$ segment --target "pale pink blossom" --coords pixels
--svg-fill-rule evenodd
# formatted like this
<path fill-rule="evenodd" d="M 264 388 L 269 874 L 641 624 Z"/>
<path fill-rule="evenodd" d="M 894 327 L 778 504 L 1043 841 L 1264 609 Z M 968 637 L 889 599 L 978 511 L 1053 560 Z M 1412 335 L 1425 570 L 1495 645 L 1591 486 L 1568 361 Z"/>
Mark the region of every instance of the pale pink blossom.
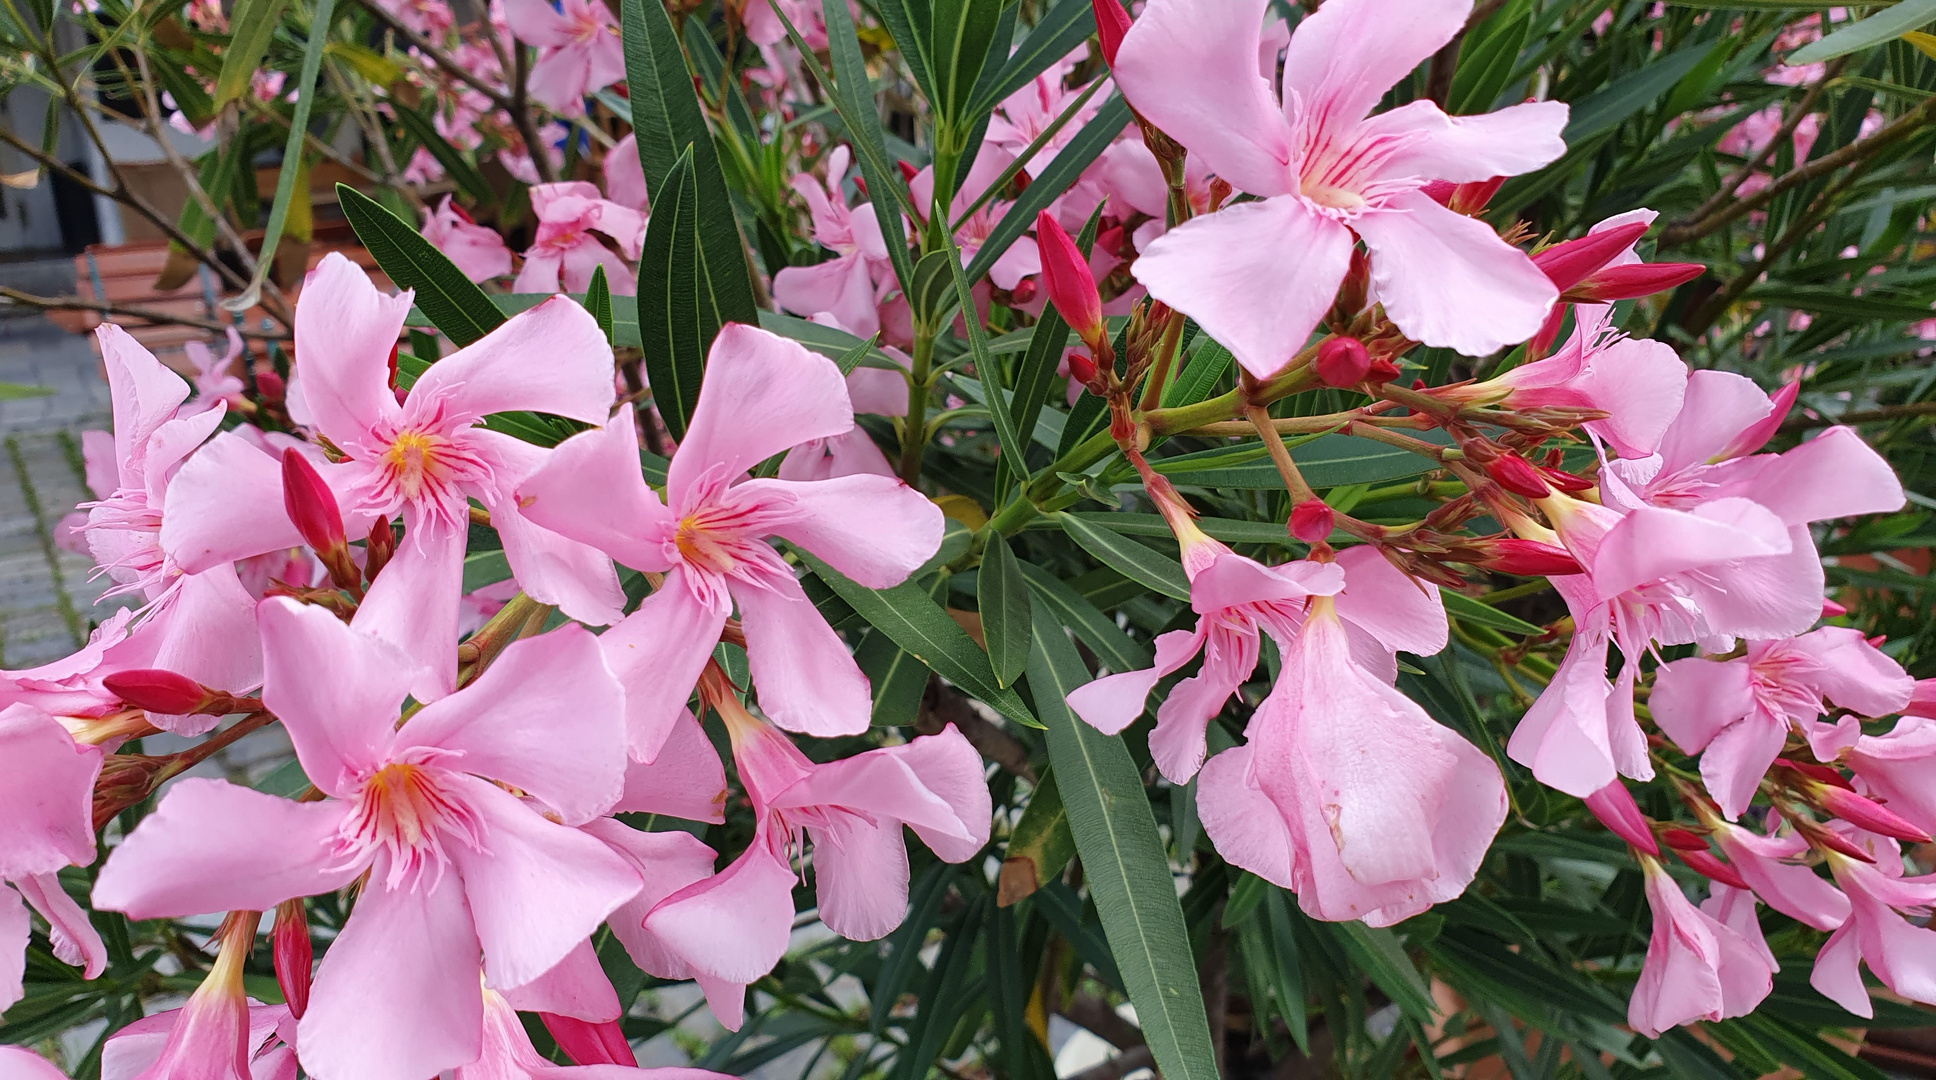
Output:
<path fill-rule="evenodd" d="M 606 153 L 603 163 L 607 197 L 622 206 L 644 212 L 648 206 L 648 190 L 636 144 L 636 136 L 629 132 Z"/>
<path fill-rule="evenodd" d="M 154 668 L 155 635 L 131 635 L 135 610 L 122 607 L 92 630 L 88 643 L 71 655 L 31 669 L 0 671 L 0 706 L 26 704 L 59 718 L 92 719 L 122 708 L 118 696 L 104 687 L 103 677 L 121 670 Z M 192 728 L 184 728 L 190 734 L 200 734 Z"/>
<path fill-rule="evenodd" d="M 771 47 L 787 41 L 786 22 L 791 22 L 808 48 L 817 51 L 827 49 L 828 41 L 821 5 L 813 0 L 748 0 L 743 16 L 747 38 L 758 46 Z M 784 23 L 779 13 L 785 14 Z"/>
<path fill-rule="evenodd" d="M 637 291 L 636 281 L 625 261 L 639 258 L 647 221 L 640 212 L 603 198 L 594 185 L 580 180 L 532 186 L 530 197 L 538 225 L 533 245 L 524 253 L 524 263 L 512 287 L 516 293 L 585 292 L 595 268 L 603 264 L 612 293 L 630 295 Z M 618 247 L 617 253 L 604 245 L 593 233 L 609 237 Z"/>
<path fill-rule="evenodd" d="M 878 305 L 888 291 L 896 286 L 877 217 L 871 204 L 863 203 L 849 210 L 842 188 L 851 153 L 844 144 L 831 150 L 826 161 L 824 183 L 805 173 L 794 176 L 790 184 L 810 208 L 815 243 L 835 253 L 835 258 L 812 265 L 782 267 L 773 278 L 774 297 L 784 309 L 804 316 L 831 315 L 841 327 L 861 338 L 872 338 L 880 329 Z"/>
<path fill-rule="evenodd" d="M 538 185 L 541 181 L 530 150 L 520 139 L 512 139 L 512 145 L 498 151 L 498 161 L 516 180 L 528 185 Z M 554 174 L 562 167 L 564 159 L 562 144 L 569 137 L 570 129 L 558 121 L 548 121 L 537 130 L 541 149 Z"/>
<path fill-rule="evenodd" d="M 1567 106 L 1556 102 L 1528 103 L 1485 115 L 1450 117 L 1425 98 L 1380 115 L 1370 115 L 1385 90 L 1454 38 L 1471 12 L 1471 0 L 1332 0 L 1296 26 L 1283 65 L 1282 105 L 1257 69 L 1267 0 L 1151 0 L 1122 43 L 1114 71 L 1128 102 L 1235 188 L 1261 197 L 1191 221 L 1150 244 L 1133 271 L 1154 297 L 1192 316 L 1259 378 L 1276 373 L 1303 347 L 1346 274 L 1356 238 L 1371 251 L 1373 285 L 1389 317 L 1410 338 L 1480 356 L 1532 336 L 1558 294 L 1525 254 L 1507 244 L 1484 222 L 1451 212 L 1420 189 L 1428 180 L 1475 181 L 1532 171 L 1560 157 Z"/>
<path fill-rule="evenodd" d="M 218 358 L 204 342 L 193 340 L 186 342 L 183 348 L 195 372 L 193 379 L 196 396 L 179 414 L 186 416 L 224 404 L 233 406 L 241 402 L 245 387 L 243 381 L 235 372 L 236 361 L 245 354 L 241 336 L 232 326 L 227 331 L 227 351 Z"/>
<path fill-rule="evenodd" d="M 1811 850 L 1807 840 L 1796 834 L 1762 835 L 1730 823 L 1716 820 L 1708 822 L 1714 839 L 1731 867 L 1764 903 L 1809 926 L 1826 931 L 1840 927 L 1849 915 L 1848 899 L 1828 881 L 1798 861 Z"/>
<path fill-rule="evenodd" d="M 954 234 L 964 265 L 973 260 L 990 237 L 1011 204 L 1008 200 L 992 198 L 963 221 L 960 216 L 1000 175 L 1014 160 L 1014 154 L 984 146 L 966 176 L 960 178 L 948 212 L 955 225 Z M 1035 242 L 1031 236 L 1017 238 L 990 267 L 987 278 L 997 289 L 1012 290 L 1025 278 L 1040 271 L 1041 265 Z M 916 174 L 908 184 L 915 207 L 925 214 L 934 203 L 933 169 L 931 165 Z"/>
<path fill-rule="evenodd" d="M 709 695 L 731 735 L 735 760 L 756 817 L 756 832 L 746 851 L 721 873 L 673 893 L 650 910 L 643 927 L 692 969 L 720 1022 L 735 1030 L 740 1026 L 744 987 L 766 973 L 784 955 L 791 927 L 795 878 L 790 855 L 811 838 L 819 917 L 830 930 L 854 940 L 879 939 L 900 924 L 907 911 L 909 868 L 901 826 L 909 826 L 939 858 L 960 863 L 983 849 L 990 835 L 992 807 L 980 755 L 951 724 L 940 733 L 825 764 L 812 763 L 784 734 L 747 712 L 728 691 Z"/>
<path fill-rule="evenodd" d="M 776 475 L 783 480 L 821 480 L 862 473 L 893 477 L 897 472 L 870 434 L 857 423 L 850 431 L 823 439 L 809 440 L 788 451 Z M 908 380 L 902 373 L 863 364 L 854 368 L 845 379 L 854 412 L 894 417 L 906 415 L 908 400 Z M 905 370 L 912 364 L 909 356 L 889 345 L 881 351 Z M 816 314 L 811 321 L 847 331 L 830 313 Z"/>
<path fill-rule="evenodd" d="M 625 63 L 617 20 L 602 0 L 561 0 L 557 8 L 545 0 L 504 0 L 504 13 L 510 29 L 517 39 L 540 50 L 538 58 L 528 74 L 530 97 L 563 117 L 583 115 L 585 97 L 625 77 Z"/>
<path fill-rule="evenodd" d="M 511 274 L 511 253 L 496 230 L 478 225 L 473 218 L 446 195 L 434 211 L 426 207 L 420 233 L 472 281 L 479 282 Z"/>
<path fill-rule="evenodd" d="M 229 564 L 186 569 L 167 551 L 163 535 L 171 524 L 193 517 L 195 510 L 180 504 L 171 512 L 166 499 L 174 474 L 220 423 L 227 409 L 219 407 L 183 414 L 190 387 L 117 325 L 103 324 L 97 331 L 114 405 L 113 475 L 98 477 L 90 467 L 89 484 L 112 485 L 112 492 L 83 507 L 88 513 L 83 532 L 100 571 L 117 583 L 105 595 L 135 593 L 144 599 L 137 632 L 153 636 L 152 666 L 174 671 L 223 690 L 246 690 L 260 679 L 260 661 L 253 620 L 253 601 Z"/>
<path fill-rule="evenodd" d="M 1672 348 L 1661 341 L 1628 338 L 1611 329 L 1609 305 L 1580 305 L 1573 335 L 1550 357 L 1518 366 L 1487 382 L 1458 388 L 1446 395 L 1455 400 L 1483 401 L 1501 408 L 1519 410 L 1558 409 L 1606 412 L 1606 417 L 1586 421 L 1583 428 L 1609 443 L 1622 457 L 1644 457 L 1653 453 L 1669 425 L 1680 411 L 1688 379 L 1687 367 Z"/>
<path fill-rule="evenodd" d="M 1924 830 L 1936 830 L 1936 719 L 1919 715 L 1905 715 L 1888 733 L 1878 736 L 1859 736 L 1843 754 L 1840 760 L 1852 770 L 1865 791 L 1875 798 L 1885 800 L 1889 809 Z"/>
<path fill-rule="evenodd" d="M 480 954 L 487 983 L 498 988 L 521 987 L 550 971 L 642 886 L 636 868 L 573 826 L 597 819 L 619 798 L 623 781 L 623 696 L 590 633 L 575 625 L 511 644 L 472 684 L 397 721 L 419 672 L 407 654 L 345 625 L 325 609 L 273 597 L 260 609 L 266 668 L 263 698 L 287 729 L 305 773 L 327 799 L 296 803 L 216 780 L 180 780 L 111 856 L 94 886 L 95 905 L 141 918 L 181 917 L 219 910 L 267 910 L 283 900 L 336 891 L 368 874 L 355 908 L 322 963 L 298 1031 L 304 1068 L 324 1080 L 416 1080 L 479 1058 L 482 1017 L 477 991 Z"/>
<path fill-rule="evenodd" d="M 424 147 L 419 145 L 405 164 L 401 177 L 407 183 L 420 185 L 434 183 L 442 179 L 445 173 L 444 165 Z"/>
<path fill-rule="evenodd" d="M 222 1011 L 211 1015 L 208 1001 L 198 1005 L 192 1000 L 188 1007 L 150 1014 L 114 1032 L 101 1051 L 101 1080 L 140 1080 L 151 1075 L 156 1080 L 178 1077 L 222 1076 L 225 1080 L 297 1080 L 297 1061 L 293 1047 L 295 1021 L 286 1005 L 265 1005 L 245 1000 L 246 1016 L 240 1047 L 247 1067 L 237 1070 L 232 1050 L 212 1059 L 183 1062 L 179 1056 L 162 1061 L 172 1040 L 180 1053 L 181 1041 L 176 1034 L 185 1022 L 229 1021 L 230 1002 L 221 1002 Z M 173 1068 L 177 1064 L 199 1065 L 213 1072 L 183 1072 Z M 159 1062 L 163 1071 L 150 1075 Z M 212 971 L 203 986 L 217 977 Z M 206 1038 L 206 1027 L 196 1033 Z M 209 1050 L 205 1045 L 188 1049 Z"/>
<path fill-rule="evenodd" d="M 1388 926 L 1458 896 L 1470 883 L 1508 809 L 1504 783 L 1495 762 L 1391 686 L 1389 674 L 1366 665 L 1342 616 L 1340 600 L 1351 595 L 1351 569 L 1340 597 L 1314 596 L 1297 635 L 1282 652 L 1283 666 L 1277 682 L 1246 728 L 1248 742 L 1208 760 L 1198 779 L 1199 813 L 1206 833 L 1228 861 L 1296 894 L 1301 909 L 1313 918 Z M 1357 599 L 1377 613 L 1362 630 L 1388 650 L 1429 634 L 1442 648 L 1446 633 L 1442 611 L 1414 600 L 1392 608 L 1396 588 L 1430 589 L 1401 581 Z M 1438 610 L 1435 628 L 1420 613 L 1426 605 Z"/>
<path fill-rule="evenodd" d="M 638 1068 L 621 1065 L 594 1065 L 558 1066 L 538 1055 L 512 1001 L 487 987 L 482 991 L 482 1029 L 481 1052 L 477 1059 L 453 1069 L 452 1080 L 732 1080 L 723 1074 L 691 1067 Z"/>
<path fill-rule="evenodd" d="M 1839 627 L 1824 627 L 1795 638 L 1750 642 L 1743 656 L 1727 661 L 1690 657 L 1661 666 L 1648 704 L 1656 724 L 1687 754 L 1701 754 L 1701 770 L 1708 790 L 1731 820 L 1745 810 L 1792 730 L 1815 744 L 1820 756 L 1832 760 L 1834 750 L 1817 740 L 1826 702 L 1869 716 L 1899 711 L 1909 700 L 1913 682 L 1898 664 L 1868 643 L 1858 630 Z"/>
<path fill-rule="evenodd" d="M 774 535 L 795 543 L 862 585 L 881 589 L 900 583 L 939 548 L 944 518 L 934 504 L 895 478 L 861 474 L 814 482 L 746 478 L 747 471 L 770 456 L 810 440 L 838 435 L 853 428 L 852 407 L 836 364 L 789 340 L 747 325 L 727 324 L 713 343 L 697 406 L 669 467 L 664 502 L 648 487 L 639 467 L 638 435 L 629 404 L 604 428 L 560 443 L 550 462 L 518 486 L 517 503 L 533 522 L 603 551 L 630 568 L 666 574 L 662 586 L 600 640 L 627 690 L 631 754 L 648 762 L 656 756 L 737 603 L 752 676 L 765 712 L 783 727 L 819 736 L 864 732 L 872 707 L 867 683 L 846 647 L 806 597 L 792 569 L 766 541 Z"/>
<path fill-rule="evenodd" d="M 453 14 L 445 0 L 379 0 L 382 8 L 415 33 L 434 40 L 440 39 L 454 24 Z"/>
<path fill-rule="evenodd" d="M 1936 904 L 1936 876 L 1902 877 L 1900 857 L 1885 849 L 1873 865 L 1833 850 L 1826 856 L 1835 880 L 1853 907 L 1848 921 L 1833 933 L 1818 953 L 1809 984 L 1856 1016 L 1871 1017 L 1874 1010 L 1857 964 L 1866 962 L 1872 974 L 1893 992 L 1912 1000 L 1936 1005 L 1936 930 L 1905 920 L 1905 914 L 1923 920 Z"/>
<path fill-rule="evenodd" d="M 31 705 L 17 703 L 0 710 L 0 882 L 0 962 L 0 1012 L 21 1000 L 25 950 L 30 936 L 29 906 L 47 921 L 55 955 L 65 963 L 84 967 L 85 978 L 97 977 L 106 965 L 106 949 L 84 913 L 61 885 L 57 875 L 61 868 L 91 864 L 96 851 L 91 815 L 92 789 L 103 760 L 99 747 L 78 744 L 59 721 Z"/>
<path fill-rule="evenodd" d="M 1054 63 L 1046 70 L 1000 103 L 988 123 L 984 144 L 999 148 L 1015 159 L 1037 141 L 1087 87 L 1065 88 L 1066 78 L 1087 55 L 1087 48 L 1079 48 Z M 1053 161 L 1061 149 L 1095 116 L 1109 96 L 1110 88 L 1106 82 L 1029 161 L 1024 170 L 1031 178 L 1039 176 Z"/>
<path fill-rule="evenodd" d="M 1718 1020 L 1750 1013 L 1770 992 L 1775 964 L 1767 950 L 1708 912 L 1694 906 L 1658 861 L 1644 854 L 1639 856 L 1645 876 L 1645 890 L 1653 915 L 1653 925 L 1645 961 L 1627 1011 L 1629 1025 L 1648 1038 L 1658 1038 L 1665 1030 L 1697 1020 Z M 1752 899 L 1746 901 L 1752 915 Z"/>

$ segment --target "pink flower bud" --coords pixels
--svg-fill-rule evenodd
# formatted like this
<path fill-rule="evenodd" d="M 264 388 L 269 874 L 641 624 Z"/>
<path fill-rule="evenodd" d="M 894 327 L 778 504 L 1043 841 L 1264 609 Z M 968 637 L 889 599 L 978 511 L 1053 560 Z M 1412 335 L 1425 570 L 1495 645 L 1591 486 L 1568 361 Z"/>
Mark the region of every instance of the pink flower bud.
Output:
<path fill-rule="evenodd" d="M 1592 482 L 1551 466 L 1539 466 L 1538 471 L 1542 478 L 1558 489 L 1568 492 L 1577 492 L 1589 490 L 1596 485 Z"/>
<path fill-rule="evenodd" d="M 1373 359 L 1364 381 L 1374 384 L 1382 384 L 1398 378 L 1400 372 L 1395 362 L 1387 357 L 1378 357 Z"/>
<path fill-rule="evenodd" d="M 1036 238 L 1042 265 L 1042 274 L 1050 300 L 1060 315 L 1093 351 L 1099 351 L 1098 342 L 1104 334 L 1101 302 L 1095 281 L 1087 263 L 1072 239 L 1048 211 L 1038 213 L 1036 225 Z"/>
<path fill-rule="evenodd" d="M 1652 855 L 1660 855 L 1660 850 L 1649 823 L 1622 782 L 1616 779 L 1584 800 L 1586 805 L 1604 825 L 1634 848 Z"/>
<path fill-rule="evenodd" d="M 1679 828 L 1670 828 L 1660 832 L 1660 839 L 1677 851 L 1708 851 L 1708 844 L 1705 839 L 1685 829 Z"/>
<path fill-rule="evenodd" d="M 281 376 L 272 371 L 264 371 L 256 374 L 255 379 L 259 398 L 266 402 L 278 402 L 284 399 L 286 392 L 286 385 Z"/>
<path fill-rule="evenodd" d="M 1703 845 L 1699 850 L 1675 848 L 1676 853 L 1686 865 L 1712 880 L 1740 889 L 1753 891 L 1747 882 L 1730 866 L 1716 857 Z"/>
<path fill-rule="evenodd" d="M 1707 273 L 1707 267 L 1700 263 L 1629 263 L 1624 266 L 1606 266 L 1594 271 L 1564 291 L 1559 299 L 1578 304 L 1607 304 L 1617 300 L 1629 300 L 1665 291 Z"/>
<path fill-rule="evenodd" d="M 291 447 L 282 452 L 283 507 L 306 544 L 320 553 L 334 550 L 346 544 L 345 529 L 340 509 L 334 495 L 314 467 L 298 449 Z"/>
<path fill-rule="evenodd" d="M 1107 64 L 1113 69 L 1122 41 L 1132 25 L 1131 18 L 1119 0 L 1092 0 L 1092 4 L 1103 56 Z"/>
<path fill-rule="evenodd" d="M 897 164 L 905 182 L 911 184 L 918 175 L 920 170 L 905 160 L 897 160 Z"/>
<path fill-rule="evenodd" d="M 1583 574 L 1584 569 L 1570 552 L 1563 548 L 1530 540 L 1508 537 L 1475 542 L 1486 554 L 1474 563 L 1485 569 L 1522 576 L 1560 576 Z"/>
<path fill-rule="evenodd" d="M 1506 180 L 1505 176 L 1496 176 L 1486 180 L 1461 183 L 1455 187 L 1447 203 L 1448 207 L 1458 213 L 1470 216 L 1484 209 Z"/>
<path fill-rule="evenodd" d="M 1543 498 L 1551 494 L 1551 488 L 1537 468 L 1515 453 L 1507 452 L 1484 464 L 1485 471 L 1494 481 L 1507 490 L 1529 498 Z"/>
<path fill-rule="evenodd" d="M 104 687 L 125 702 L 149 712 L 171 716 L 190 715 L 201 711 L 219 696 L 194 680 L 173 672 L 159 669 L 136 669 L 109 674 L 102 679 Z"/>
<path fill-rule="evenodd" d="M 1844 788 L 1820 785 L 1812 792 L 1818 805 L 1831 814 L 1868 831 L 1916 844 L 1931 843 L 1931 837 L 1922 830 L 1880 804 Z"/>
<path fill-rule="evenodd" d="M 1077 383 L 1086 387 L 1093 383 L 1098 372 L 1094 360 L 1079 350 L 1070 350 L 1066 357 L 1071 378 Z"/>
<path fill-rule="evenodd" d="M 549 1034 L 570 1059 L 579 1066 L 614 1065 L 633 1068 L 637 1066 L 636 1058 L 617 1021 L 595 1023 L 557 1014 L 539 1012 L 538 1016 Z"/>
<path fill-rule="evenodd" d="M 1311 497 L 1294 507 L 1289 517 L 1288 530 L 1293 537 L 1306 544 L 1317 544 L 1325 541 L 1333 531 L 1335 516 L 1333 509 L 1321 499 Z"/>
<path fill-rule="evenodd" d="M 300 1019 L 305 1012 L 311 983 L 313 950 L 306 917 L 305 902 L 299 898 L 278 903 L 272 933 L 272 950 L 276 979 L 293 1017 Z"/>
<path fill-rule="evenodd" d="M 1553 245 L 1530 257 L 1560 291 L 1565 292 L 1605 266 L 1646 233 L 1647 223 L 1635 222 Z"/>
<path fill-rule="evenodd" d="M 1839 617 L 1847 614 L 1849 609 L 1833 600 L 1825 597 L 1822 601 L 1822 612 L 1821 617 L 1825 619 Z"/>
<path fill-rule="evenodd" d="M 1371 368 L 1372 360 L 1364 344 L 1354 337 L 1333 337 L 1324 341 L 1319 347 L 1314 363 L 1314 370 L 1321 382 L 1327 386 L 1338 388 L 1352 387 L 1364 382 Z"/>

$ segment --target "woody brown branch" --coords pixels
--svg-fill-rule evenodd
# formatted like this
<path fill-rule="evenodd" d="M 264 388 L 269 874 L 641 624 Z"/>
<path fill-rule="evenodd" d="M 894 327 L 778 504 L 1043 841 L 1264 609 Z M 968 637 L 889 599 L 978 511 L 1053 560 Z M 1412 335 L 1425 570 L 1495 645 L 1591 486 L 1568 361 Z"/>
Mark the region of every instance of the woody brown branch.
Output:
<path fill-rule="evenodd" d="M 27 293 L 10 287 L 0 286 L 0 298 L 18 304 L 45 310 L 80 310 L 93 311 L 103 315 L 136 318 L 155 324 L 182 325 L 204 329 L 218 334 L 233 329 L 247 339 L 288 341 L 290 334 L 259 331 L 146 307 L 91 300 L 77 296 L 48 297 Z"/>

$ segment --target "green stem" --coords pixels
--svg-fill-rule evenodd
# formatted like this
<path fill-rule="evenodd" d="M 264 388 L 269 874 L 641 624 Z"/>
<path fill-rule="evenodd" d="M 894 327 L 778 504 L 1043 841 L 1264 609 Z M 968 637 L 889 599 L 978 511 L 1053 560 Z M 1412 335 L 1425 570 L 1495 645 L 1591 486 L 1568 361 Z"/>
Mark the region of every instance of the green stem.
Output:
<path fill-rule="evenodd" d="M 926 421 L 935 332 L 931 328 L 917 327 L 913 344 L 907 413 L 903 421 L 900 472 L 903 480 L 911 486 L 918 486 L 923 456 L 928 435 Z"/>

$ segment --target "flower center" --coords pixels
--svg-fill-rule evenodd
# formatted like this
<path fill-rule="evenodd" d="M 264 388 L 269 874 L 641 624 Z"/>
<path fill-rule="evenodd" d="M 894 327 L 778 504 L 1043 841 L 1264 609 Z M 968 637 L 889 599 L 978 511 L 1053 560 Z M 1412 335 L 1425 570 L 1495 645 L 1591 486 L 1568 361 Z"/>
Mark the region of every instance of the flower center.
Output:
<path fill-rule="evenodd" d="M 392 474 L 392 481 L 406 498 L 415 499 L 422 494 L 428 480 L 436 480 L 440 471 L 439 452 L 448 442 L 442 437 L 418 431 L 406 431 L 398 434 L 382 457 Z"/>
<path fill-rule="evenodd" d="M 390 857 L 386 883 L 390 888 L 415 887 L 424 873 L 432 870 L 439 879 L 449 859 L 444 846 L 447 838 L 454 838 L 474 849 L 481 848 L 481 829 L 474 813 L 444 781 L 441 768 L 417 763 L 395 761 L 368 777 L 355 798 L 355 806 L 338 833 L 346 855 L 363 856 L 385 851 Z"/>

